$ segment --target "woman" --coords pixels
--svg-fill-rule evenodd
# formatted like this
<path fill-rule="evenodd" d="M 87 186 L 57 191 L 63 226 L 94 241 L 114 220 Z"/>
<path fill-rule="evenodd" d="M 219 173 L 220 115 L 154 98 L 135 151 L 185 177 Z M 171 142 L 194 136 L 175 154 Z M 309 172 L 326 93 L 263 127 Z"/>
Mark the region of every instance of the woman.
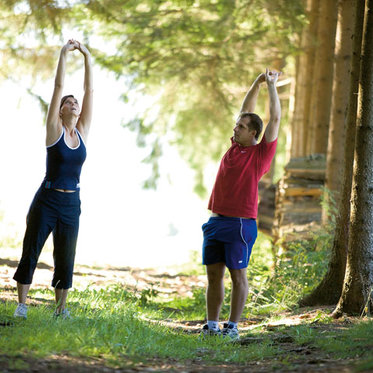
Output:
<path fill-rule="evenodd" d="M 93 94 L 91 57 L 87 47 L 74 40 L 70 40 L 63 47 L 60 54 L 56 75 L 54 89 L 47 116 L 46 127 L 47 165 L 46 175 L 32 202 L 27 217 L 27 226 L 23 243 L 23 253 L 14 277 L 17 282 L 18 297 L 19 303 L 14 313 L 15 317 L 27 318 L 27 311 L 26 300 L 40 253 L 49 234 L 53 231 L 53 243 L 54 273 L 52 285 L 55 289 L 56 310 L 54 316 L 70 317 L 66 304 L 68 290 L 72 285 L 73 270 L 80 215 L 79 180 L 82 165 L 86 157 L 85 143 L 87 139 L 92 117 L 92 100 Z M 84 57 L 85 68 L 84 83 L 84 94 L 81 112 L 77 100 L 71 95 L 62 97 L 67 54 L 77 49 Z"/>

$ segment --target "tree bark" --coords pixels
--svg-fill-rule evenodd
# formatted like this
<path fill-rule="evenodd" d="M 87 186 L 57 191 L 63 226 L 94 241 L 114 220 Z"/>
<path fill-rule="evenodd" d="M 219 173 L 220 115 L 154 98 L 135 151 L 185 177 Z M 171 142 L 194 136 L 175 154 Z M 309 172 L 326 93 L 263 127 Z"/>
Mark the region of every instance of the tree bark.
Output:
<path fill-rule="evenodd" d="M 306 92 L 309 88 L 312 82 L 309 78 L 310 73 L 307 69 L 307 62 L 313 51 L 313 56 L 314 58 L 315 45 L 315 35 L 311 36 L 315 21 L 317 18 L 314 16 L 315 12 L 314 10 L 312 14 L 312 7 L 318 4 L 318 0 L 307 0 L 306 10 L 309 21 L 309 24 L 303 29 L 300 40 L 300 49 L 301 53 L 297 56 L 296 63 L 296 72 L 294 106 L 291 121 L 291 127 L 292 137 L 290 153 L 291 158 L 297 158 L 305 155 L 304 141 L 305 133 L 305 120 Z M 313 67 L 313 57 L 311 66 Z"/>
<path fill-rule="evenodd" d="M 349 238 L 346 273 L 341 297 L 332 316 L 338 317 L 344 313 L 351 314 L 360 314 L 369 313 L 372 302 L 371 297 L 373 282 L 373 178 L 373 59 L 372 41 L 373 37 L 373 0 L 366 0 L 365 7 L 365 16 L 362 49 L 357 125 L 352 189 L 351 210 L 351 223 Z"/>
<path fill-rule="evenodd" d="M 300 301 L 300 304 L 306 306 L 325 304 L 336 304 L 341 295 L 346 266 L 350 215 L 350 202 L 353 168 L 355 141 L 357 104 L 357 95 L 359 83 L 360 63 L 361 46 L 363 30 L 364 10 L 364 1 L 357 0 L 354 15 L 353 49 L 351 65 L 351 72 L 349 94 L 349 100 L 346 124 L 346 130 L 344 154 L 343 186 L 336 221 L 336 227 L 333 245 L 331 249 L 331 255 L 327 272 L 323 279 L 316 289 L 309 295 Z"/>
<path fill-rule="evenodd" d="M 310 143 L 311 133 L 314 129 L 312 125 L 315 122 L 311 122 L 311 109 L 312 89 L 314 81 L 314 72 L 316 52 L 317 42 L 317 33 L 319 18 L 319 14 L 320 0 L 311 0 L 311 6 L 309 16 L 309 31 L 307 34 L 307 39 L 305 43 L 307 47 L 305 51 L 306 55 L 306 68 L 307 74 L 305 78 L 304 112 L 303 117 L 303 134 L 300 147 L 301 149 L 300 156 L 310 155 Z"/>
<path fill-rule="evenodd" d="M 309 154 L 326 154 L 328 137 L 330 114 L 332 91 L 335 38 L 337 21 L 337 9 L 335 0 L 323 0 L 320 4 L 320 9 L 318 33 L 317 39 L 318 43 L 316 52 L 314 78 L 314 84 L 312 92 L 311 116 L 313 129 L 308 140 L 310 144 Z"/>
<path fill-rule="evenodd" d="M 301 140 L 303 136 L 303 126 L 304 104 L 304 86 L 299 84 L 295 84 L 294 102 L 294 106 L 292 114 L 291 123 L 291 143 L 290 154 L 291 158 L 298 157 L 300 153 L 301 149 Z M 302 52 L 302 54 L 298 55 L 296 59 L 296 82 L 304 81 L 305 65 L 305 56 Z M 302 39 L 300 48 L 303 49 L 303 44 L 304 34 L 301 39 Z M 306 33 L 304 29 L 303 34 Z"/>
<path fill-rule="evenodd" d="M 334 73 L 333 84 L 332 111 L 329 130 L 327 154 L 327 161 L 325 185 L 328 191 L 324 195 L 324 200 L 328 202 L 330 192 L 335 201 L 337 206 L 339 205 L 343 174 L 344 160 L 341 156 L 344 152 L 346 129 L 346 122 L 348 105 L 350 80 L 352 51 L 352 39 L 354 23 L 354 13 L 356 6 L 356 0 L 339 0 L 338 20 L 336 40 Z M 323 210 L 323 222 L 327 224 L 328 218 L 328 211 Z"/>

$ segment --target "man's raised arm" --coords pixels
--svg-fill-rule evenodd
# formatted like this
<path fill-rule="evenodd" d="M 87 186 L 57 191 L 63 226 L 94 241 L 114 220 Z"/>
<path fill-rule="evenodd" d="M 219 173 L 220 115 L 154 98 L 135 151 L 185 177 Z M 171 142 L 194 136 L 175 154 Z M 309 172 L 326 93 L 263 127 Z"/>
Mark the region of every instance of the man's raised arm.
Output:
<path fill-rule="evenodd" d="M 265 78 L 267 84 L 269 96 L 270 106 L 270 119 L 265 131 L 265 138 L 267 142 L 271 142 L 277 139 L 279 128 L 281 116 L 281 109 L 279 97 L 277 91 L 276 85 L 278 78 L 281 73 L 273 71 L 266 69 Z"/>
<path fill-rule="evenodd" d="M 266 81 L 265 74 L 261 73 L 255 80 L 251 86 L 244 99 L 241 108 L 240 113 L 249 112 L 254 112 L 259 91 L 260 85 L 262 83 Z"/>

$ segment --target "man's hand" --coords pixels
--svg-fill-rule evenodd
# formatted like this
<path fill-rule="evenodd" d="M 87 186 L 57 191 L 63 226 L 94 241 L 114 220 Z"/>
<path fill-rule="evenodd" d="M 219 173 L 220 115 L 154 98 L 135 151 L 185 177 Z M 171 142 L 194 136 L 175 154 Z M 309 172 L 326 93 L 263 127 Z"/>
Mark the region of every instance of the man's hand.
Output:
<path fill-rule="evenodd" d="M 277 137 L 280 123 L 281 115 L 281 106 L 276 87 L 276 85 L 278 78 L 281 74 L 280 72 L 270 71 L 267 67 L 265 77 L 267 85 L 269 95 L 270 105 L 270 119 L 265 131 L 265 138 L 267 142 L 273 142 Z"/>
<path fill-rule="evenodd" d="M 260 73 L 262 74 L 259 74 L 255 81 L 256 82 L 259 84 L 264 83 L 266 81 L 266 77 L 265 73 Z"/>
<path fill-rule="evenodd" d="M 281 74 L 281 72 L 273 71 L 272 71 L 267 68 L 266 67 L 265 79 L 268 85 L 275 85 L 277 82 L 278 78 Z"/>

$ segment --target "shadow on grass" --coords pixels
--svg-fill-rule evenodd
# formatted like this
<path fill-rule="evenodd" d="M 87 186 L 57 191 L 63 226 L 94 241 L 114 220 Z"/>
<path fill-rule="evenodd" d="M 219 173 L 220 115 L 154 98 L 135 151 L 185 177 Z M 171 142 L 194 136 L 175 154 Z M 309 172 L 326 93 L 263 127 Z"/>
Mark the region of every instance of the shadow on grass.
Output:
<path fill-rule="evenodd" d="M 17 268 L 19 261 L 17 260 L 4 259 L 0 259 L 0 266 L 7 266 L 13 268 Z M 42 269 L 53 270 L 53 267 L 43 262 L 39 262 L 37 265 L 37 268 Z"/>

